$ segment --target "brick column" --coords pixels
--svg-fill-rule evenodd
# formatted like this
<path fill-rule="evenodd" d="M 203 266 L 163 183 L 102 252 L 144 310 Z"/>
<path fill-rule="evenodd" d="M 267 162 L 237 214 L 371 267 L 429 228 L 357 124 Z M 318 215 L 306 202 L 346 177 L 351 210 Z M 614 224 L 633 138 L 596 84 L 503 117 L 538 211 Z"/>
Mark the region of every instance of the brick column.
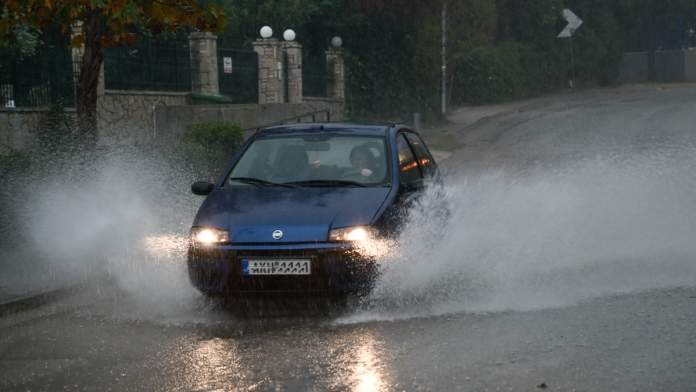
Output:
<path fill-rule="evenodd" d="M 284 103 L 284 84 L 282 78 L 283 51 L 282 44 L 276 39 L 272 38 L 262 39 L 253 42 L 254 48 L 258 55 L 258 84 L 259 104 L 274 103 Z"/>
<path fill-rule="evenodd" d="M 288 68 L 288 95 L 289 103 L 302 103 L 303 94 L 302 93 L 302 45 L 294 41 L 286 41 L 282 44 L 287 54 Z"/>
<path fill-rule="evenodd" d="M 189 37 L 191 55 L 191 59 L 198 65 L 198 73 L 193 75 L 192 82 L 192 88 L 193 92 L 211 93 L 219 93 L 218 76 L 217 48 L 216 43 L 217 37 L 209 33 L 194 32 Z"/>
<path fill-rule="evenodd" d="M 333 65 L 333 85 L 327 86 L 328 98 L 345 99 L 345 88 L 344 79 L 345 75 L 344 73 L 345 69 L 344 65 L 344 61 L 339 50 L 327 50 L 325 53 L 327 66 Z"/>

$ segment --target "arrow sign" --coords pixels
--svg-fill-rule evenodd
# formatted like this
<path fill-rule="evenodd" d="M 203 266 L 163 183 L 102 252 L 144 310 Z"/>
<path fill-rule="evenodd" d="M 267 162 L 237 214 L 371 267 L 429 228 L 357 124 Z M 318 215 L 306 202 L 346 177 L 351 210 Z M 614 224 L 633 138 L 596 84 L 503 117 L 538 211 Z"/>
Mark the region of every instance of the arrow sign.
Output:
<path fill-rule="evenodd" d="M 580 18 L 568 9 L 563 9 L 563 16 L 569 23 L 561 32 L 557 37 L 560 38 L 567 37 L 571 37 L 575 30 L 584 22 Z"/>

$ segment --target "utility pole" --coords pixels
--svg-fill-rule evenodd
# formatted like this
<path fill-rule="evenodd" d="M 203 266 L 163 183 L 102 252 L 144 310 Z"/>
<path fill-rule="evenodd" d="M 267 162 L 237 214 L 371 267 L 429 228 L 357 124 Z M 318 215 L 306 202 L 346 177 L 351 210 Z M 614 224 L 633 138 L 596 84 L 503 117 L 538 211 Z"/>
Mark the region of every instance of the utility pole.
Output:
<path fill-rule="evenodd" d="M 441 15 L 442 44 L 441 49 L 441 58 L 442 84 L 441 117 L 441 121 L 446 121 L 446 99 L 445 101 L 446 93 L 446 64 L 445 55 L 446 33 L 446 19 L 447 1 L 443 0 Z"/>
<path fill-rule="evenodd" d="M 571 62 L 572 82 L 573 86 L 572 87 L 574 93 L 576 90 L 576 83 L 574 69 L 574 61 L 573 46 L 572 35 L 574 31 L 574 30 L 571 31 L 570 40 L 570 46 Z"/>

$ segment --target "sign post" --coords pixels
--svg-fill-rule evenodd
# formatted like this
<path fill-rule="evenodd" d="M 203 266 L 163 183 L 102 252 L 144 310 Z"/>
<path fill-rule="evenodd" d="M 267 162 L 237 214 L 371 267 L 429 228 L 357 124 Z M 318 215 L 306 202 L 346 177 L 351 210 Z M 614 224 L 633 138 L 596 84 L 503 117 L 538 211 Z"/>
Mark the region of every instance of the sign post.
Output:
<path fill-rule="evenodd" d="M 233 72 L 232 63 L 232 58 L 230 57 L 223 57 L 223 65 L 224 73 L 231 73 Z"/>
<path fill-rule="evenodd" d="M 572 78 L 572 86 L 574 93 L 576 86 L 574 71 L 574 63 L 573 50 L 572 37 L 577 29 L 583 22 L 581 19 L 576 16 L 573 12 L 568 9 L 563 9 L 563 16 L 569 23 L 561 32 L 557 37 L 559 38 L 570 37 L 571 66 Z"/>

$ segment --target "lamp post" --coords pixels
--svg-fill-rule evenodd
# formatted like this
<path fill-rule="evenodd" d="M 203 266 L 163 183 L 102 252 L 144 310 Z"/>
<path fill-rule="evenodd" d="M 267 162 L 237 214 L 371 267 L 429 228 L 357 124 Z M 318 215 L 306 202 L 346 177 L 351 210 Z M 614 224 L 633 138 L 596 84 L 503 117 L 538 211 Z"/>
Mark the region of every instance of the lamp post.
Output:
<path fill-rule="evenodd" d="M 284 32 L 283 37 L 286 41 L 292 41 L 295 39 L 296 35 L 294 31 L 290 29 L 289 29 Z"/>
<path fill-rule="evenodd" d="M 268 26 L 263 26 L 260 31 L 260 34 L 262 38 L 266 39 L 271 37 L 273 33 L 273 30 Z"/>

